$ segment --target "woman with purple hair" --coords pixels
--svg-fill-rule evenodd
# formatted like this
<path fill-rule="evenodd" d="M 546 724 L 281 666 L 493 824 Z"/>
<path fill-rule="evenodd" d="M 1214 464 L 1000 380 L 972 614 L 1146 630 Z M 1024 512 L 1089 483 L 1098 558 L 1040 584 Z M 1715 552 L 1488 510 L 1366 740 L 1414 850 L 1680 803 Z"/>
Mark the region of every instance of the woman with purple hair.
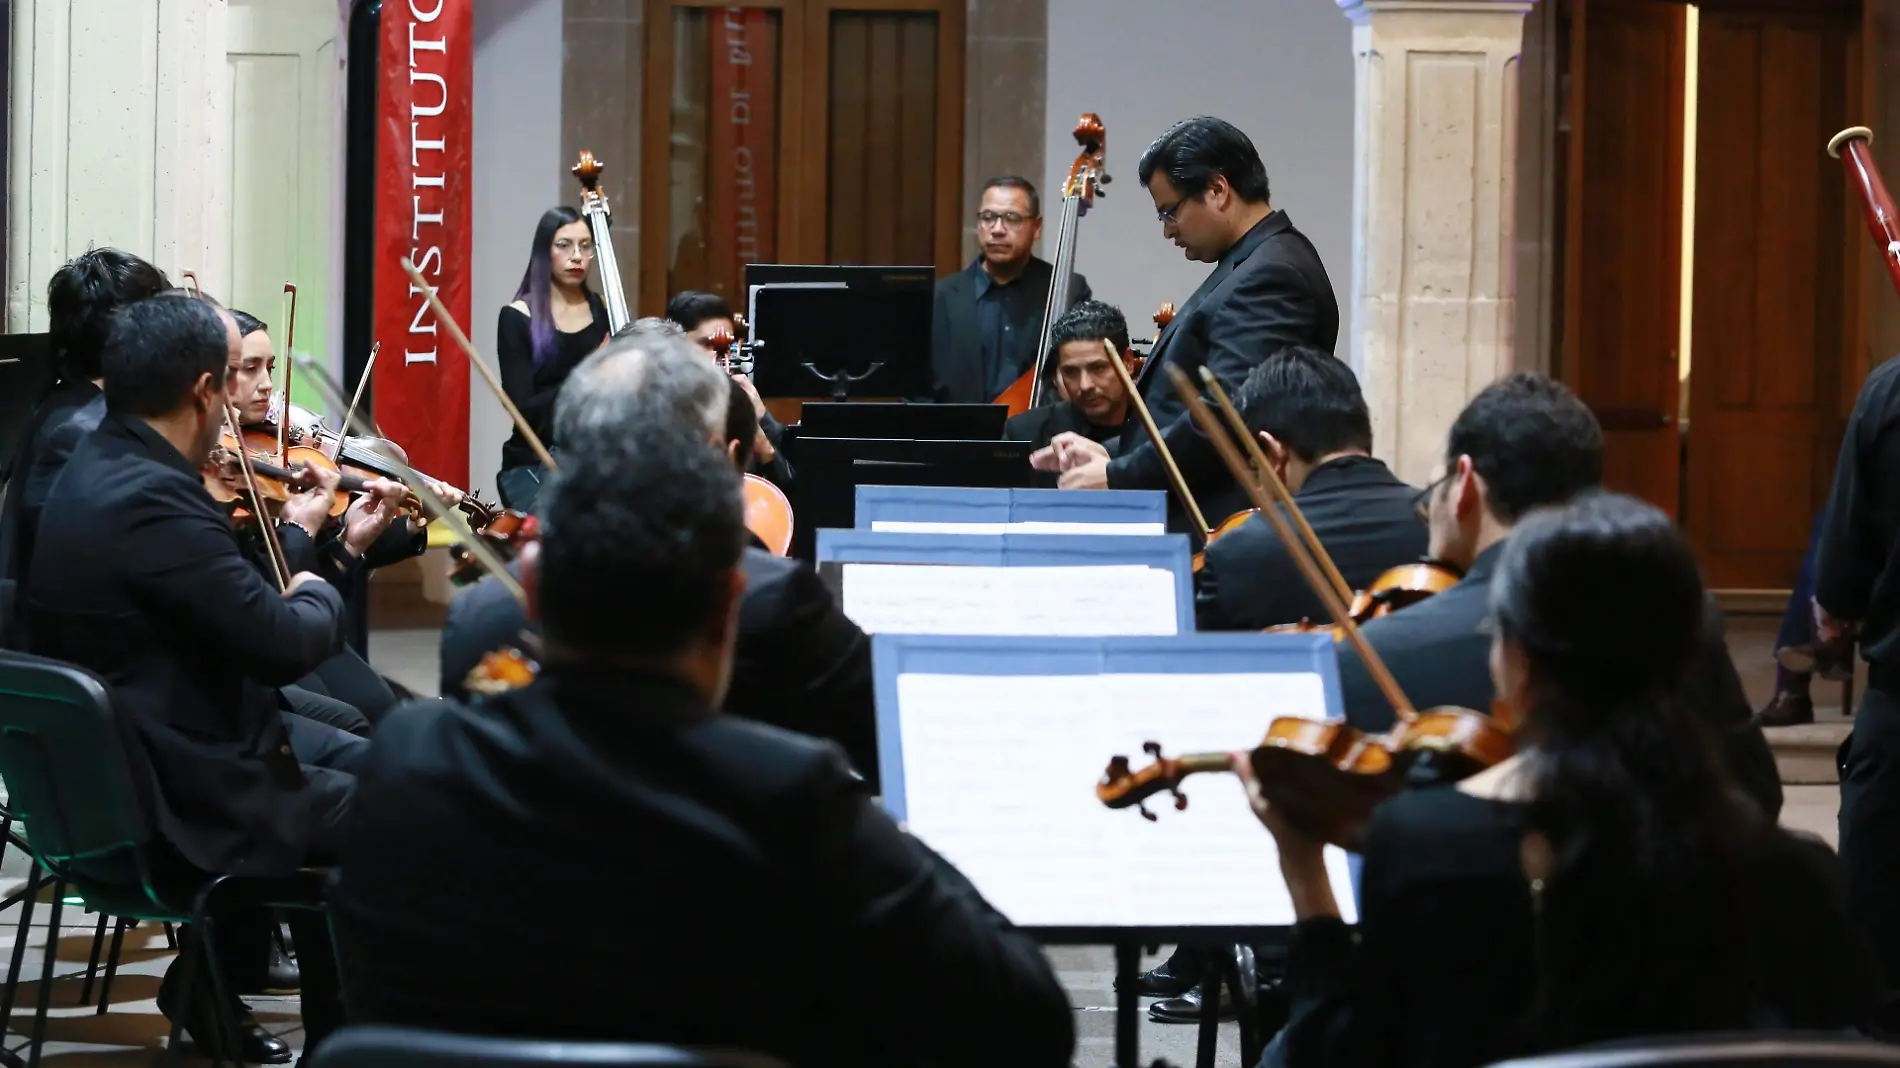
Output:
<path fill-rule="evenodd" d="M 577 209 L 561 205 L 545 212 L 535 230 L 529 262 L 513 302 L 501 309 L 497 332 L 497 355 L 504 391 L 544 442 L 550 441 L 556 396 L 572 369 L 602 344 L 608 335 L 608 316 L 602 299 L 587 286 L 587 275 L 595 256 L 590 226 Z M 497 487 L 506 507 L 524 511 L 531 509 L 544 474 L 530 445 L 518 429 L 504 445 Z"/>

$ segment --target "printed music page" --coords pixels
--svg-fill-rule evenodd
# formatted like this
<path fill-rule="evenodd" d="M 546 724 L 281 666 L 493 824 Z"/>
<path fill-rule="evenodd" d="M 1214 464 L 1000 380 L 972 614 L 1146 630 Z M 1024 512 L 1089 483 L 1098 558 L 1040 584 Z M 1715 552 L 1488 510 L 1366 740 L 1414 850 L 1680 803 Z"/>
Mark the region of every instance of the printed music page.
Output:
<path fill-rule="evenodd" d="M 1110 757 L 1124 754 L 1137 771 L 1152 761 L 1141 746 L 1151 740 L 1163 743 L 1163 755 L 1252 749 L 1274 715 L 1326 716 L 1320 676 L 1308 673 L 1025 676 L 900 675 L 897 683 L 907 829 L 962 869 L 987 899 L 1018 925 L 1135 927 L 1288 925 L 1295 921 L 1272 838 L 1251 812 L 1238 778 L 1222 773 L 1191 775 L 1180 787 L 1190 804 L 1178 812 L 1165 792 L 1148 801 L 1158 821 L 1145 820 L 1133 809 L 1110 810 L 1093 793 Z M 1347 921 L 1357 918 L 1345 852 L 1329 847 L 1326 862 Z"/>
<path fill-rule="evenodd" d="M 1141 565 L 1027 567 L 848 563 L 842 566 L 842 609 L 865 632 L 964 635 L 1148 636 L 1178 633 L 1176 580 L 1171 572 Z"/>
<path fill-rule="evenodd" d="M 1046 534 L 1160 535 L 1167 533 L 1164 523 L 1112 523 L 1033 521 L 1001 522 L 950 522 L 874 520 L 870 529 L 877 531 L 915 533 L 983 534 L 1027 533 Z"/>

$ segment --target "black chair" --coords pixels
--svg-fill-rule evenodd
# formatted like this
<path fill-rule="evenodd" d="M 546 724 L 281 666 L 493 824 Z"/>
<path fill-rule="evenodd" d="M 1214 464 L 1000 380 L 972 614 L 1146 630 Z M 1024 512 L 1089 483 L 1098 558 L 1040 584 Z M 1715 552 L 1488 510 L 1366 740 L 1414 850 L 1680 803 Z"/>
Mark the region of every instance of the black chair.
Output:
<path fill-rule="evenodd" d="M 49 1003 L 63 900 L 68 887 L 103 915 L 167 924 L 190 924 L 178 994 L 181 1005 L 190 1005 L 197 994 L 197 963 L 207 962 L 221 1040 L 213 1054 L 237 1050 L 231 995 L 212 947 L 212 908 L 241 907 L 322 908 L 322 876 L 306 872 L 283 878 L 236 877 L 192 872 L 155 852 L 151 824 L 140 801 L 104 686 L 94 675 L 68 664 L 18 653 L 0 652 L 0 776 L 8 786 L 11 815 L 25 825 L 38 864 L 55 883 L 47 948 L 30 1042 L 29 1068 L 38 1065 Z M 173 1022 L 166 1061 L 176 1063 L 183 1020 Z M 18 972 L 24 938 L 14 948 L 14 971 Z"/>
<path fill-rule="evenodd" d="M 783 1062 L 765 1055 L 727 1050 L 693 1049 L 647 1044 L 484 1037 L 391 1026 L 355 1026 L 339 1029 L 317 1049 L 311 1068 L 549 1068 L 560 1065 L 585 1065 L 594 1068 L 788 1068 Z"/>
<path fill-rule="evenodd" d="M 1900 1047 L 1835 1033 L 1795 1032 L 1748 1032 L 1728 1034 L 1699 1034 L 1621 1041 L 1494 1064 L 1491 1068 L 1706 1068 L 1774 1065 L 1780 1068 L 1853 1068 L 1870 1065 L 1900 1065 Z"/>

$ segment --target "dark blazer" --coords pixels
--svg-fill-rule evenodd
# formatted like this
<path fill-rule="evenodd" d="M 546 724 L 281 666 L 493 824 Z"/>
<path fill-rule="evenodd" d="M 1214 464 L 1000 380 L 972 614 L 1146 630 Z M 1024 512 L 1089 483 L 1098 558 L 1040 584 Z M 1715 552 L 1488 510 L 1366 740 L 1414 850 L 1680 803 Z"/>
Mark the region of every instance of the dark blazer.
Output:
<path fill-rule="evenodd" d="M 1179 366 L 1199 386 L 1199 367 L 1208 366 L 1231 395 L 1251 371 L 1279 348 L 1297 344 L 1333 351 L 1339 331 L 1339 314 L 1331 282 L 1311 242 L 1293 226 L 1285 211 L 1274 211 L 1243 236 L 1224 256 L 1160 335 L 1136 383 L 1210 525 L 1250 505 L 1191 418 L 1163 366 Z M 1110 488 L 1170 489 L 1163 464 L 1138 421 L 1130 421 L 1120 455 L 1108 465 Z"/>
<path fill-rule="evenodd" d="M 875 789 L 877 781 L 874 693 L 869 638 L 843 614 L 831 592 L 807 564 L 749 548 L 741 561 L 748 580 L 741 604 L 734 671 L 724 708 L 731 713 L 837 742 Z M 464 679 L 487 652 L 518 643 L 527 622 L 518 602 L 494 579 L 486 578 L 454 596 L 443 632 L 440 657 L 440 694 L 464 698 Z"/>
<path fill-rule="evenodd" d="M 1387 569 L 1422 558 L 1427 551 L 1428 531 L 1413 509 L 1417 490 L 1397 479 L 1381 461 L 1369 456 L 1341 457 L 1314 470 L 1294 498 L 1350 589 L 1363 590 Z M 1252 630 L 1309 619 L 1319 622 L 1331 621 L 1323 605 L 1302 577 L 1271 525 L 1257 514 L 1207 547 L 1202 570 L 1196 574 L 1197 630 Z"/>
<path fill-rule="evenodd" d="M 61 381 L 42 398 L 21 433 L 21 439 L 4 474 L 4 494 L 0 496 L 0 648 L 26 649 L 23 621 L 17 616 L 19 588 L 30 557 L 39 509 L 58 469 L 81 437 L 95 427 L 103 410 L 103 394 L 88 379 Z M 94 413 L 83 429 L 75 429 L 73 424 L 84 409 Z M 50 458 L 50 475 L 40 473 L 49 463 L 48 454 L 57 449 L 57 455 Z"/>
<path fill-rule="evenodd" d="M 979 285 L 984 274 L 980 259 L 962 271 L 938 280 L 935 289 L 931 356 L 935 389 L 938 401 L 958 403 L 990 403 L 995 395 L 985 380 L 977 308 Z M 1013 360 L 1019 374 L 1033 365 L 1053 268 L 1048 262 L 1032 257 L 1021 276 L 1011 285 L 1024 286 L 1021 306 L 1030 310 L 1027 320 L 1015 322 Z M 1073 276 L 1070 306 L 1093 298 L 1086 279 L 1078 273 Z"/>
<path fill-rule="evenodd" d="M 755 1049 L 810 1068 L 890 1068 L 927 1063 L 1061 1068 L 1070 1062 L 1074 1011 L 1035 940 L 1011 927 L 950 864 L 904 833 L 870 800 L 833 745 L 716 712 L 680 682 L 604 667 L 555 665 L 530 687 L 467 707 L 451 701 L 410 702 L 383 721 L 352 804 L 332 906 L 352 1021 L 514 1036 L 628 1040 Z M 606 928 L 548 923 L 523 905 L 520 878 L 496 865 L 509 856 L 523 858 L 614 912 Z M 496 969 L 492 946 L 531 947 L 535 968 Z"/>
<path fill-rule="evenodd" d="M 240 551 L 228 521 L 204 491 L 198 470 L 143 421 L 107 413 L 99 428 L 81 443 L 57 479 L 44 507 L 23 594 L 32 652 L 85 666 L 108 682 L 115 710 L 130 732 L 130 754 L 135 770 L 154 787 L 156 829 L 192 864 L 209 871 L 255 874 L 287 874 L 303 859 L 312 821 L 303 776 L 288 744 L 273 687 L 291 683 L 337 651 L 341 597 L 326 583 L 308 584 L 286 598 L 264 580 Z"/>
<path fill-rule="evenodd" d="M 1361 629 L 1417 710 L 1446 704 L 1488 713 L 1496 694 L 1490 675 L 1489 586 L 1504 547 L 1500 542 L 1481 553 L 1463 580 L 1450 589 L 1393 614 L 1372 621 Z M 1752 710 L 1727 647 L 1720 608 L 1711 596 L 1705 606 L 1702 654 L 1686 685 L 1687 694 L 1721 744 L 1727 765 L 1739 786 L 1776 818 L 1784 800 L 1778 770 L 1761 729 L 1752 722 Z M 1386 730 L 1396 716 L 1350 643 L 1340 643 L 1338 664 L 1346 719 L 1363 730 Z"/>

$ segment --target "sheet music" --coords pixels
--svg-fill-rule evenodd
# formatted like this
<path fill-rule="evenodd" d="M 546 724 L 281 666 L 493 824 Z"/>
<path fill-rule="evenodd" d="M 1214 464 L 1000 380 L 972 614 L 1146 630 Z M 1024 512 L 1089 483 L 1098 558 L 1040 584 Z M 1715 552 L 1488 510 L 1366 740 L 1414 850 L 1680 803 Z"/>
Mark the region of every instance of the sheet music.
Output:
<path fill-rule="evenodd" d="M 1148 523 L 1138 522 L 1114 523 L 1035 521 L 1001 522 L 953 522 L 873 520 L 871 530 L 910 533 L 975 534 L 991 535 L 1013 533 L 1059 534 L 1142 535 L 1161 535 L 1167 532 L 1164 523 Z"/>
<path fill-rule="evenodd" d="M 1177 634 L 1176 580 L 1171 572 L 1143 565 L 1061 566 L 1028 567 L 845 563 L 842 567 L 842 607 L 847 617 L 868 633 L 905 633 L 971 635 L 1145 636 Z"/>
<path fill-rule="evenodd" d="M 962 869 L 987 899 L 1020 926 L 1234 926 L 1291 924 L 1294 917 L 1272 838 L 1251 813 L 1238 778 L 1224 774 L 1193 775 L 1181 786 L 1190 806 L 1177 812 L 1166 794 L 1148 802 L 1159 822 L 1144 821 L 1133 809 L 1109 810 L 1093 792 L 1110 756 L 1126 755 L 1137 769 L 1149 762 L 1141 744 L 1159 740 L 1165 754 L 1252 749 L 1273 715 L 1326 716 L 1320 676 L 1308 673 L 1031 676 L 899 675 L 897 683 L 907 829 Z M 1329 847 L 1325 859 L 1346 920 L 1356 919 L 1345 853 Z"/>

